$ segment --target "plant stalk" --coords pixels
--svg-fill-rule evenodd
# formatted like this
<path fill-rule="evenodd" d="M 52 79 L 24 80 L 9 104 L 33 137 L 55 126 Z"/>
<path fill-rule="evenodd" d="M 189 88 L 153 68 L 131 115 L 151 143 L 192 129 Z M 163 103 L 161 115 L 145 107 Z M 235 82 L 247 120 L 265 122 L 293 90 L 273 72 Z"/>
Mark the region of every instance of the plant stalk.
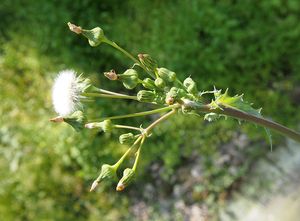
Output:
<path fill-rule="evenodd" d="M 137 100 L 137 97 L 136 96 L 124 95 L 120 95 L 122 94 L 118 95 L 107 94 L 95 93 L 82 93 L 83 96 L 90 97 L 98 97 L 105 98 L 120 99 L 126 99 Z"/>
<path fill-rule="evenodd" d="M 177 104 L 174 104 L 176 105 L 173 105 L 165 107 L 152 110 L 148 111 L 140 112 L 124 115 L 108 117 L 99 119 L 95 119 L 91 121 L 97 121 L 109 120 L 122 119 L 127 118 L 138 117 L 142 116 L 151 115 L 163 112 L 165 112 L 174 108 L 177 108 L 181 105 Z"/>
<path fill-rule="evenodd" d="M 300 133 L 297 132 L 280 124 L 270 120 L 261 117 L 246 113 L 246 112 L 233 108 L 222 105 L 219 107 L 222 109 L 211 109 L 209 105 L 205 105 L 190 101 L 185 104 L 185 106 L 192 108 L 197 111 L 199 112 L 208 113 L 213 113 L 225 115 L 231 117 L 238 119 L 243 120 L 254 123 L 259 125 L 273 130 L 296 141 L 300 142 Z"/>

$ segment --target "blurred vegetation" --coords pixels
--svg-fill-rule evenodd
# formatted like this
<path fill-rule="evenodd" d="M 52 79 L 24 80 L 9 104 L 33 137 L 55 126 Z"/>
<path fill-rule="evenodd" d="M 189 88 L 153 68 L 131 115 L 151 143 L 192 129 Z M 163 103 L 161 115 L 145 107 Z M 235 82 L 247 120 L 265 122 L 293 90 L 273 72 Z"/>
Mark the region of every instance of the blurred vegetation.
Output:
<path fill-rule="evenodd" d="M 67 68 L 73 68 L 92 78 L 96 84 L 117 91 L 123 90 L 121 85 L 105 81 L 102 73 L 113 68 L 120 73 L 132 64 L 125 57 L 106 45 L 91 49 L 85 39 L 70 33 L 66 25 L 68 20 L 87 28 L 101 26 L 109 37 L 134 53 L 146 52 L 157 58 L 161 66 L 174 70 L 182 80 L 190 74 L 204 91 L 214 86 L 225 89 L 229 87 L 232 94 L 245 94 L 245 99 L 254 103 L 255 107 L 263 107 L 263 114 L 296 129 L 300 116 L 297 111 L 299 107 L 300 55 L 300 2 L 296 0 L 252 0 L 236 1 L 232 0 L 218 1 L 201 0 L 183 1 L 130 1 L 104 0 L 100 2 L 89 0 L 40 1 L 32 0 L 2 0 L 0 4 L 0 115 L 0 169 L 2 175 L 0 181 L 0 220 L 135 220 L 132 206 L 141 201 L 146 202 L 151 215 L 149 220 L 169 220 L 160 214 L 165 211 L 159 206 L 159 200 L 176 201 L 174 190 L 191 177 L 190 171 L 192 166 L 200 171 L 199 179 L 180 198 L 188 204 L 195 202 L 208 206 L 209 210 L 215 211 L 251 170 L 252 165 L 269 151 L 262 129 L 248 124 L 240 126 L 231 120 L 208 124 L 196 116 L 178 116 L 158 127 L 143 149 L 142 161 L 137 179 L 124 193 L 115 193 L 115 184 L 102 184 L 96 193 L 88 193 L 89 186 L 103 163 L 114 163 L 127 148 L 117 143 L 117 134 L 106 135 L 92 132 L 77 133 L 66 125 L 53 125 L 47 120 L 55 115 L 51 103 L 51 86 L 57 71 Z M 128 113 L 148 108 L 140 104 L 120 101 L 113 104 L 106 100 L 100 100 L 88 111 L 96 117 Z M 177 220 L 183 219 L 172 204 L 165 209 Z M 135 125 L 152 121 L 150 117 L 141 119 L 129 120 L 121 122 Z M 249 138 L 246 147 L 234 141 L 244 132 Z M 276 145 L 285 140 L 274 135 Z M 229 151 L 238 152 L 238 157 Z M 231 160 L 224 161 L 224 156 Z"/>

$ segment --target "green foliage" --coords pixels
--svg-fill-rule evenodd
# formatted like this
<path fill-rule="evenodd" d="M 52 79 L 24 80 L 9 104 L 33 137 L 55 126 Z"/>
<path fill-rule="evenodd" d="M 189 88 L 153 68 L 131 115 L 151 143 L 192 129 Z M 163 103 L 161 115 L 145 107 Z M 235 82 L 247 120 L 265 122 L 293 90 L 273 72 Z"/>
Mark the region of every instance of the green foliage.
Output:
<path fill-rule="evenodd" d="M 84 71 L 91 79 L 107 88 L 122 91 L 121 86 L 106 81 L 98 74 L 113 68 L 122 74 L 129 61 L 110 47 L 91 48 L 78 36 L 69 32 L 66 23 L 70 21 L 89 28 L 101 25 L 107 36 L 136 54 L 147 52 L 160 61 L 159 65 L 168 67 L 176 72 L 178 78 L 183 80 L 190 75 L 197 83 L 198 89 L 205 91 L 215 85 L 219 88 L 231 88 L 236 95 L 244 92 L 249 100 L 262 107 L 266 116 L 272 116 L 280 122 L 293 126 L 299 121 L 299 103 L 292 99 L 300 79 L 299 41 L 300 37 L 299 15 L 300 5 L 299 0 L 279 1 L 222 1 L 217 3 L 208 0 L 194 1 L 104 1 L 40 1 L 31 0 L 21 1 L 3 0 L 0 5 L 0 89 L 0 115 L 0 169 L 2 173 L 0 184 L 0 220 L 103 220 L 133 220 L 128 208 L 143 191 L 144 184 L 153 184 L 157 195 L 172 198 L 170 191 L 177 184 L 181 184 L 189 178 L 189 173 L 179 173 L 186 165 L 194 163 L 203 171 L 201 180 L 189 190 L 194 197 L 183 200 L 202 202 L 213 205 L 220 200 L 220 196 L 234 185 L 268 149 L 260 146 L 261 135 L 257 135 L 257 128 L 244 124 L 242 131 L 246 131 L 254 142 L 243 149 L 233 143 L 233 149 L 241 154 L 243 161 L 219 163 L 223 156 L 227 154 L 225 146 L 241 131 L 234 131 L 236 124 L 231 120 L 210 124 L 195 116 L 179 116 L 159 126 L 150 143 L 146 142 L 142 153 L 144 161 L 132 189 L 135 193 L 128 192 L 122 195 L 106 190 L 105 182 L 95 194 L 87 193 L 91 183 L 103 163 L 113 164 L 127 148 L 110 138 L 116 134 L 105 135 L 100 132 L 78 134 L 65 125 L 53 125 L 47 121 L 53 114 L 50 97 L 54 73 L 66 67 Z M 110 103 L 103 99 L 94 104 L 97 111 L 90 113 L 97 117 L 124 114 L 124 110 L 133 111 L 146 110 L 147 106 L 142 104 L 132 105 L 131 101 Z M 162 172 L 148 173 L 154 163 L 159 163 Z M 130 125 L 142 123 L 144 118 L 120 122 Z M 155 208 L 156 198 L 149 203 Z M 152 217 L 159 217 L 154 210 Z"/>

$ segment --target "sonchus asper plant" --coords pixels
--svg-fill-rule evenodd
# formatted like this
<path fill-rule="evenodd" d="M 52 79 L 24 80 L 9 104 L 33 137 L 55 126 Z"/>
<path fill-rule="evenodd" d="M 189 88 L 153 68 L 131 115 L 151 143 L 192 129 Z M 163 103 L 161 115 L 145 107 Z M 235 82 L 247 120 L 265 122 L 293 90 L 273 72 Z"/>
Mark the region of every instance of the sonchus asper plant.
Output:
<path fill-rule="evenodd" d="M 55 110 L 59 116 L 50 120 L 56 122 L 64 122 L 69 124 L 77 131 L 96 128 L 106 132 L 110 132 L 117 129 L 126 129 L 132 132 L 120 135 L 119 140 L 121 144 L 129 145 L 128 149 L 118 161 L 114 165 L 103 164 L 99 176 L 93 183 L 90 190 L 94 190 L 100 182 L 106 179 L 117 179 L 117 171 L 119 167 L 131 152 L 135 152 L 135 160 L 132 168 L 126 168 L 116 187 L 116 191 L 121 191 L 129 185 L 135 177 L 138 164 L 143 143 L 150 135 L 153 129 L 159 124 L 178 113 L 189 114 L 195 114 L 204 116 L 204 120 L 211 121 L 217 120 L 221 117 L 231 117 L 241 121 L 248 121 L 264 127 L 272 147 L 271 135 L 269 130 L 272 130 L 290 138 L 300 142 L 300 134 L 297 132 L 265 118 L 261 115 L 261 109 L 255 109 L 248 103 L 243 100 L 243 95 L 230 96 L 227 88 L 224 92 L 215 88 L 211 91 L 200 92 L 196 83 L 191 77 L 187 77 L 184 81 L 178 79 L 176 73 L 164 67 L 160 67 L 155 59 L 147 54 L 141 54 L 134 56 L 114 42 L 108 39 L 101 28 L 97 27 L 91 30 L 87 30 L 73 24 L 68 23 L 70 30 L 87 38 L 89 44 L 93 47 L 103 44 L 108 44 L 122 53 L 133 61 L 134 65 L 130 68 L 126 70 L 122 74 L 118 74 L 113 70 L 104 73 L 105 77 L 113 81 L 121 82 L 126 89 L 131 90 L 135 88 L 138 84 L 143 88 L 134 96 L 114 92 L 93 86 L 90 80 L 76 73 L 72 70 L 65 70 L 60 72 L 55 80 L 52 92 L 53 104 Z M 84 104 L 98 98 L 123 99 L 129 99 L 134 101 L 154 104 L 158 108 L 142 112 L 126 114 L 126 115 L 108 117 L 99 121 L 90 122 L 86 112 L 84 112 Z M 145 116 L 155 114 L 161 114 L 161 116 L 145 128 L 126 125 L 120 125 L 113 122 L 118 119 Z M 210 102 L 204 102 L 209 98 L 213 97 Z"/>

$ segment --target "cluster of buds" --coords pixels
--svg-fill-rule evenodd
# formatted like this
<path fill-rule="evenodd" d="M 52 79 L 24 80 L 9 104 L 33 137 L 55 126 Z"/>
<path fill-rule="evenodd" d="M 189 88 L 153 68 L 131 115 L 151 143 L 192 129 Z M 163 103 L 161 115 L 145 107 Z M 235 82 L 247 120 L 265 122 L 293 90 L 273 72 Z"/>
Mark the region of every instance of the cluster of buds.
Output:
<path fill-rule="evenodd" d="M 93 86 L 90 80 L 77 75 L 75 71 L 69 70 L 60 72 L 54 83 L 52 95 L 54 107 L 59 116 L 50 120 L 54 123 L 65 122 L 72 126 L 76 131 L 80 131 L 84 129 L 94 129 L 106 133 L 110 133 L 115 129 L 126 129 L 135 131 L 136 133 L 130 132 L 119 135 L 119 142 L 123 145 L 128 145 L 129 147 L 120 160 L 113 165 L 103 164 L 99 176 L 93 183 L 91 187 L 91 191 L 95 189 L 100 182 L 108 179 L 117 180 L 117 171 L 120 165 L 131 151 L 136 151 L 136 158 L 133 167 L 125 169 L 117 185 L 116 190 L 121 192 L 134 179 L 142 145 L 154 127 L 159 123 L 179 110 L 186 98 L 197 100 L 197 90 L 194 82 L 191 78 L 187 78 L 183 83 L 178 79 L 175 72 L 163 67 L 159 67 L 157 61 L 148 54 L 140 54 L 136 57 L 130 54 L 113 42 L 106 38 L 102 29 L 98 27 L 90 30 L 87 30 L 73 24 L 68 23 L 70 30 L 87 38 L 90 45 L 94 47 L 102 43 L 106 43 L 118 49 L 133 60 L 135 64 L 133 67 L 126 70 L 122 74 L 117 74 L 115 70 L 104 72 L 104 76 L 110 80 L 121 82 L 126 89 L 131 90 L 136 89 L 136 96 L 122 94 L 106 90 Z M 141 102 L 156 104 L 159 108 L 143 112 L 105 118 L 98 121 L 89 121 L 84 110 L 85 105 L 85 101 L 90 101 L 97 98 L 126 99 L 130 99 Z M 136 127 L 125 125 L 119 125 L 112 122 L 114 120 L 129 117 L 141 116 L 151 114 L 163 113 L 167 112 L 151 124 L 146 128 Z M 140 67 L 145 71 L 141 73 L 141 69 L 135 67 Z"/>
<path fill-rule="evenodd" d="M 87 38 L 90 45 L 94 47 L 102 43 L 105 43 L 115 48 L 131 59 L 134 63 L 133 67 L 126 70 L 121 74 L 118 74 L 113 70 L 104 73 L 104 76 L 113 81 L 120 81 L 127 90 L 134 90 L 135 95 L 128 95 L 114 92 L 93 86 L 90 80 L 77 75 L 75 71 L 69 70 L 60 72 L 54 83 L 52 94 L 54 109 L 60 115 L 50 120 L 57 123 L 64 122 L 70 124 L 76 131 L 80 131 L 84 129 L 94 129 L 109 133 L 116 129 L 126 129 L 132 131 L 119 136 L 119 142 L 123 145 L 129 145 L 128 149 L 116 163 L 112 165 L 104 164 L 101 168 L 100 174 L 91 187 L 91 191 L 95 189 L 100 182 L 109 179 L 117 179 L 117 171 L 119 167 L 131 152 L 135 152 L 135 160 L 132 168 L 128 168 L 123 171 L 123 175 L 118 182 L 116 189 L 118 191 L 124 190 L 134 178 L 136 173 L 137 168 L 143 143 L 149 136 L 154 127 L 174 114 L 180 112 L 186 114 L 194 112 L 207 114 L 203 118 L 209 121 L 217 119 L 221 116 L 228 116 L 257 123 L 263 126 L 269 127 L 282 133 L 296 140 L 300 141 L 300 134 L 273 122 L 262 118 L 259 110 L 254 109 L 239 96 L 230 97 L 226 92 L 222 94 L 220 90 L 216 90 L 203 92 L 199 92 L 195 81 L 190 77 L 186 78 L 183 82 L 178 79 L 175 72 L 158 65 L 157 61 L 148 54 L 141 54 L 134 56 L 113 42 L 106 38 L 102 29 L 98 27 L 90 30 L 83 29 L 79 26 L 68 23 L 70 30 Z M 90 121 L 85 111 L 85 102 L 90 102 L 97 98 L 124 99 L 130 99 L 139 102 L 151 103 L 157 105 L 158 108 L 147 111 L 103 118 L 96 120 Z M 152 114 L 161 114 L 161 116 L 145 128 L 117 124 L 113 121 L 118 119 L 143 116 Z M 211 94 L 215 97 L 209 104 L 202 104 L 204 94 Z"/>

